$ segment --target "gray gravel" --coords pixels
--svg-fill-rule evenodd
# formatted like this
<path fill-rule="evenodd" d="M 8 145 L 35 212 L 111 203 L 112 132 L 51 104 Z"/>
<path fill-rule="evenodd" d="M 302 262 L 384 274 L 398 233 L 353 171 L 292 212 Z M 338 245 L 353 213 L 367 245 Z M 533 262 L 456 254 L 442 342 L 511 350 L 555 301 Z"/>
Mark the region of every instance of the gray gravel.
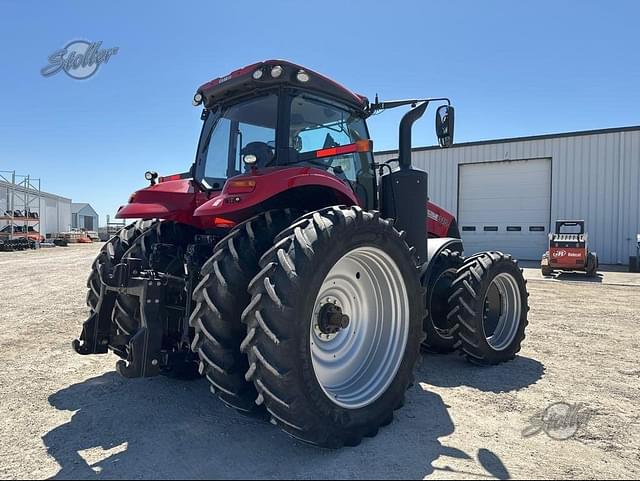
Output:
<path fill-rule="evenodd" d="M 99 244 L 19 253 L 0 253 L 0 469 L 1 478 L 359 478 L 577 478 L 640 477 L 640 334 L 640 277 L 619 272 L 608 273 L 597 282 L 587 282 L 581 275 L 561 276 L 560 280 L 542 280 L 536 269 L 527 270 L 531 295 L 530 329 L 522 354 L 515 362 L 492 368 L 474 368 L 455 356 L 425 355 L 404 409 L 398 412 L 395 422 L 359 447 L 333 451 L 315 449 L 292 440 L 267 423 L 238 415 L 214 400 L 203 381 L 181 382 L 160 378 L 125 381 L 114 373 L 115 357 L 81 357 L 71 352 L 70 341 L 78 335 L 87 311 L 84 304 L 86 275 Z M 542 432 L 529 438 L 521 435 L 531 419 L 551 404 L 558 402 L 582 403 L 576 434 L 564 441 L 554 440 Z"/>

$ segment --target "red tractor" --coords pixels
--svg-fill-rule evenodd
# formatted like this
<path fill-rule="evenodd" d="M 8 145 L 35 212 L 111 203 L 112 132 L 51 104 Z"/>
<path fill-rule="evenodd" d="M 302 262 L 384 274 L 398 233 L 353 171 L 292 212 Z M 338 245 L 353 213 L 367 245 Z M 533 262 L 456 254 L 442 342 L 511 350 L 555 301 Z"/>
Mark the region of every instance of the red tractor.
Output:
<path fill-rule="evenodd" d="M 560 220 L 556 222 L 555 233 L 549 234 L 549 249 L 543 256 L 541 262 L 541 269 L 543 276 L 551 276 L 556 270 L 565 271 L 585 271 L 588 277 L 595 277 L 599 266 L 597 254 L 589 251 L 588 242 L 588 235 L 585 231 L 585 220 Z"/>
<path fill-rule="evenodd" d="M 204 375 L 221 402 L 244 413 L 264 412 L 290 436 L 327 448 L 354 445 L 392 421 L 394 411 L 402 406 L 422 344 L 432 350 L 446 352 L 458 349 L 476 364 L 492 365 L 515 358 L 524 337 L 528 308 L 526 284 L 514 258 L 498 252 L 480 253 L 466 259 L 454 217 L 427 201 L 427 173 L 411 167 L 411 130 L 430 104 L 437 102 L 436 131 L 442 148 L 453 143 L 454 111 L 447 99 L 418 99 L 372 103 L 322 75 L 301 66 L 280 60 L 259 62 L 202 85 L 193 97 L 194 106 L 202 106 L 203 126 L 195 161 L 189 172 L 162 177 L 151 171 L 145 175 L 151 185 L 133 194 L 116 216 L 122 219 L 139 219 L 108 241 L 95 261 L 88 283 L 88 304 L 92 312 L 73 348 L 80 354 L 104 354 L 110 350 L 121 358 L 116 369 L 125 377 Z M 366 119 L 377 112 L 410 105 L 399 126 L 399 159 L 382 163 L 375 162 Z"/>

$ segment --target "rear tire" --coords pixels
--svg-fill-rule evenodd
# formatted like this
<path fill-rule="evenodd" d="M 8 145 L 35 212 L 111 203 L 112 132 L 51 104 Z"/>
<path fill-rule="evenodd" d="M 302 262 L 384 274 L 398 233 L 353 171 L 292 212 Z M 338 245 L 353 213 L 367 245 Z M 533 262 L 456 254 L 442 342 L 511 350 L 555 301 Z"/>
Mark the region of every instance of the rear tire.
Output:
<path fill-rule="evenodd" d="M 306 215 L 277 237 L 275 246 L 264 255 L 260 262 L 262 269 L 248 286 L 253 298 L 242 316 L 248 331 L 242 350 L 248 354 L 250 367 L 245 377 L 253 381 L 259 393 L 256 403 L 265 405 L 274 422 L 288 434 L 307 443 L 332 448 L 358 445 L 365 436 L 374 437 L 379 429 L 392 421 L 394 411 L 403 405 L 406 390 L 413 381 L 413 370 L 419 355 L 425 306 L 415 260 L 401 233 L 394 229 L 392 221 L 381 219 L 377 212 L 366 212 L 357 207 L 332 207 Z M 330 302 L 342 308 L 350 318 L 349 324 L 332 335 L 320 329 L 319 314 Z"/>
<path fill-rule="evenodd" d="M 200 373 L 206 377 L 211 385 L 211 389 L 223 403 L 242 412 L 253 412 L 258 407 L 255 403 L 257 393 L 252 383 L 244 379 L 248 366 L 247 357 L 239 350 L 247 331 L 241 321 L 242 313 L 252 299 L 246 290 L 249 282 L 259 271 L 259 259 L 273 244 L 274 237 L 292 223 L 301 213 L 287 209 L 264 212 L 237 226 L 215 246 L 213 256 L 205 263 L 201 270 L 202 279 L 195 288 L 193 299 L 197 304 L 190 318 L 190 325 L 195 331 L 192 349 L 200 358 Z"/>
<path fill-rule="evenodd" d="M 424 330 L 427 336 L 422 346 L 425 350 L 436 353 L 449 353 L 454 351 L 457 340 L 455 334 L 459 324 L 450 321 L 448 299 L 451 293 L 451 286 L 457 275 L 457 271 L 464 264 L 464 260 L 459 252 L 446 249 L 439 254 L 427 279 L 425 274 L 421 280 L 423 287 L 426 291 L 427 316 L 424 321 Z"/>
<path fill-rule="evenodd" d="M 452 286 L 450 301 L 452 307 L 449 317 L 460 325 L 457 334 L 459 341 L 457 346 L 470 362 L 483 365 L 495 365 L 513 359 L 520 350 L 528 320 L 528 297 L 526 282 L 516 261 L 511 256 L 497 252 L 486 252 L 468 259 L 458 272 L 458 276 Z"/>

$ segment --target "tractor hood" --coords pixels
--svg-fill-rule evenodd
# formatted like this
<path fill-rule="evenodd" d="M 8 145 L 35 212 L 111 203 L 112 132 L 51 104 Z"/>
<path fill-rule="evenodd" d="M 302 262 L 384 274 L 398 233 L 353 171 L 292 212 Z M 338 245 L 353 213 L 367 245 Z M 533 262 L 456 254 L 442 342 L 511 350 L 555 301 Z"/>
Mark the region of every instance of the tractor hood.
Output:
<path fill-rule="evenodd" d="M 116 215 L 117 219 L 151 219 L 156 218 L 181 222 L 200 227 L 200 219 L 193 219 L 193 213 L 197 207 L 206 201 L 208 197 L 197 189 L 191 179 L 179 179 L 175 180 L 162 181 L 156 184 L 134 192 L 131 196 L 128 204 L 120 207 Z"/>

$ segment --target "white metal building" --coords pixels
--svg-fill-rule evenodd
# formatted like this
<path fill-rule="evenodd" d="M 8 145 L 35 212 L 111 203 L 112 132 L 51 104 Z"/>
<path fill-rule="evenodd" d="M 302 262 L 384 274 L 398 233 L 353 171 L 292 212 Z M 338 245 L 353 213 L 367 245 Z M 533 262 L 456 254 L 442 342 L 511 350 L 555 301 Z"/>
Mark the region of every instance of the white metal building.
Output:
<path fill-rule="evenodd" d="M 640 126 L 632 127 L 457 144 L 448 150 L 432 147 L 414 149 L 412 159 L 415 166 L 429 172 L 429 198 L 457 216 L 466 254 L 491 249 L 509 252 L 524 260 L 538 260 L 546 248 L 550 230 L 557 219 L 585 219 L 591 247 L 598 253 L 602 264 L 627 264 L 630 256 L 636 253 L 636 236 L 640 231 Z M 397 151 L 376 153 L 376 161 L 384 161 L 397 156 Z"/>
<path fill-rule="evenodd" d="M 73 228 L 91 231 L 97 231 L 99 227 L 99 216 L 89 203 L 72 203 L 71 208 L 71 222 Z"/>
<path fill-rule="evenodd" d="M 54 235 L 58 233 L 68 231 L 71 225 L 71 199 L 41 191 L 37 191 L 32 189 L 29 194 L 31 201 L 30 210 L 39 214 L 38 222 L 34 228 L 46 237 Z M 0 181 L 0 217 L 4 217 L 5 212 L 12 208 L 11 204 L 13 196 L 13 209 L 24 209 L 24 204 L 15 199 L 25 198 L 19 194 L 24 194 L 24 188 L 4 181 Z M 0 228 L 10 222 L 6 220 L 0 221 Z M 12 196 L 12 191 L 19 191 Z"/>

